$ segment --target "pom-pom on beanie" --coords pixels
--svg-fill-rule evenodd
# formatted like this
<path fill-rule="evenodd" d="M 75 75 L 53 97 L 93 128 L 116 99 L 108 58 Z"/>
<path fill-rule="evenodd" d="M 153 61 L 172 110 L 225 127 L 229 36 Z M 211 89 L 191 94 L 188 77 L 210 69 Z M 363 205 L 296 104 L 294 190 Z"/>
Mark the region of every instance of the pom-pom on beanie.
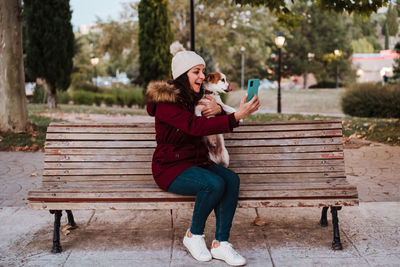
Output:
<path fill-rule="evenodd" d="M 182 45 L 177 41 L 176 41 L 172 43 L 170 47 L 170 51 L 173 56 L 171 66 L 173 79 L 175 79 L 192 68 L 193 67 L 201 64 L 205 66 L 206 66 L 204 59 L 193 51 L 186 51 Z"/>

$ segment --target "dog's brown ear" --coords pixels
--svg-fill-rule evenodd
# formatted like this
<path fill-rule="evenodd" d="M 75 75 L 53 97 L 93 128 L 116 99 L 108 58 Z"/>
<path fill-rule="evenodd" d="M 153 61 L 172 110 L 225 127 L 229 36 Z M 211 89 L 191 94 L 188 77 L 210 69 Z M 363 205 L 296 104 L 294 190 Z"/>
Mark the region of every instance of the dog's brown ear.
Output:
<path fill-rule="evenodd" d="M 211 73 L 207 74 L 207 75 L 205 79 L 205 81 L 209 82 L 213 80 L 214 78 L 214 73 Z"/>

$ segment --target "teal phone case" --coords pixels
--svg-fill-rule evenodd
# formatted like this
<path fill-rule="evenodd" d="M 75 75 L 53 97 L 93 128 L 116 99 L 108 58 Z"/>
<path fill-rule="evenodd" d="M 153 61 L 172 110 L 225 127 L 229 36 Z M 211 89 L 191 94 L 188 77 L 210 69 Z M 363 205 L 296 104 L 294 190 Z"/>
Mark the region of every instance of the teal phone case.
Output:
<path fill-rule="evenodd" d="M 252 79 L 248 80 L 248 95 L 246 99 L 246 102 L 248 102 L 255 96 L 253 95 L 258 95 L 259 79 Z"/>

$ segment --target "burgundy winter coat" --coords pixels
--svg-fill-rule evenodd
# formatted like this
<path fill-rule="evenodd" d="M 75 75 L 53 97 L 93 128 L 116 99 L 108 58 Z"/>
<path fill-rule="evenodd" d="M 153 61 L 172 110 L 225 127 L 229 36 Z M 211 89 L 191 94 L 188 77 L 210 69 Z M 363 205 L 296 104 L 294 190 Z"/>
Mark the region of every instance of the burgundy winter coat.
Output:
<path fill-rule="evenodd" d="M 234 117 L 234 114 L 220 116 L 209 118 L 197 116 L 177 103 L 177 99 L 179 90 L 163 81 L 151 82 L 146 93 L 147 105 L 147 111 L 150 116 L 155 116 L 155 125 L 157 146 L 153 155 L 152 166 L 152 171 L 155 181 L 161 189 L 166 190 L 173 180 L 186 169 L 195 166 L 211 164 L 208 156 L 208 152 L 207 148 L 202 141 L 202 136 L 215 134 L 232 132 L 233 128 L 238 126 L 238 123 Z"/>

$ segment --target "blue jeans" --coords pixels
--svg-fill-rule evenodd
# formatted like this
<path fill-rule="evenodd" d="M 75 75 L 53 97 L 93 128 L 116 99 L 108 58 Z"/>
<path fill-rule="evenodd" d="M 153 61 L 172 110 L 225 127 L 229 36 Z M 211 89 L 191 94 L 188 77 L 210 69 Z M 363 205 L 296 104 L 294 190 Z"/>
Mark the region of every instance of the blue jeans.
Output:
<path fill-rule="evenodd" d="M 232 171 L 216 164 L 210 166 L 202 167 L 192 167 L 182 172 L 168 187 L 168 191 L 174 193 L 182 195 L 195 195 L 196 197 L 192 220 L 192 224 L 190 230 L 192 234 L 201 235 L 204 231 L 206 221 L 210 213 L 214 210 L 216 217 L 216 226 L 215 239 L 219 241 L 228 241 L 231 227 L 237 204 L 240 182 L 238 175 Z"/>

